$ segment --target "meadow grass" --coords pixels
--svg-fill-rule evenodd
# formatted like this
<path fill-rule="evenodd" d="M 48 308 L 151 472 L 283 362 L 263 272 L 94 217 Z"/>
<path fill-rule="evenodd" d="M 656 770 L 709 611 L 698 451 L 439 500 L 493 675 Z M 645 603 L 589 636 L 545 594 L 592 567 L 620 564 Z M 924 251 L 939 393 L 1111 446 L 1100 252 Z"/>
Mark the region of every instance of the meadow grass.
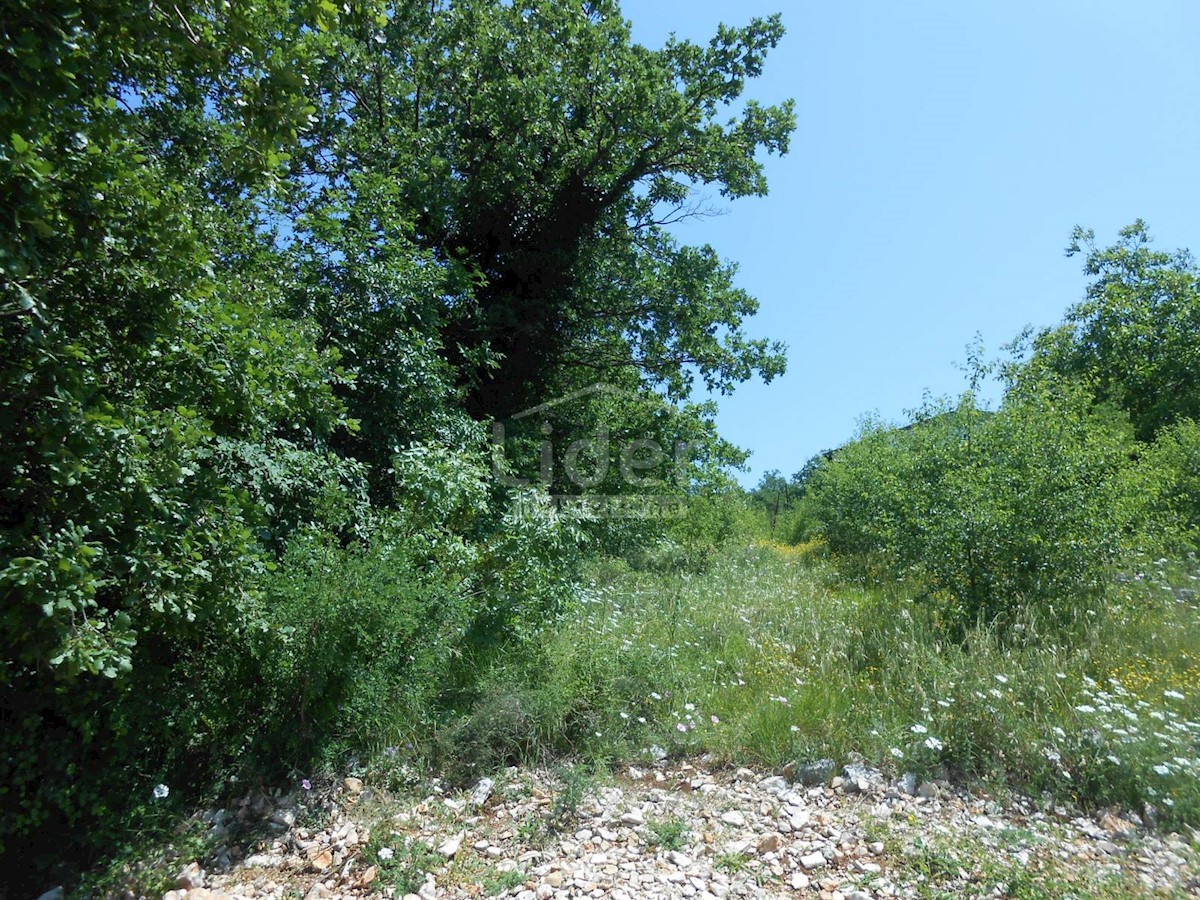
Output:
<path fill-rule="evenodd" d="M 528 753 L 546 751 L 622 759 L 710 753 L 725 761 L 773 767 L 827 756 L 841 762 L 856 752 L 895 777 L 909 771 L 1013 786 L 1048 798 L 1143 811 L 1149 803 L 1163 824 L 1200 823 L 1200 620 L 1193 594 L 1176 586 L 1195 582 L 1188 569 L 1148 562 L 1137 576 L 1114 584 L 1104 604 L 1050 630 L 1032 613 L 1009 620 L 1003 630 L 981 626 L 950 638 L 939 625 L 936 605 L 898 587 L 867 588 L 845 584 L 815 548 L 760 545 L 728 550 L 706 574 L 634 572 L 614 561 L 596 565 L 577 606 L 542 634 L 536 654 L 510 658 L 487 675 L 480 716 L 519 692 Z"/>

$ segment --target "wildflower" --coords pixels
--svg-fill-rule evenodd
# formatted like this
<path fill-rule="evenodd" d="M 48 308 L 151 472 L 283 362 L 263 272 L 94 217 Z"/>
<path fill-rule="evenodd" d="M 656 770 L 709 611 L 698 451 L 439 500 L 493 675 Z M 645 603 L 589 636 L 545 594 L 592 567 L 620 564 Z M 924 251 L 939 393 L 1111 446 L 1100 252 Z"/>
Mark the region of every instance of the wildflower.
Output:
<path fill-rule="evenodd" d="M 892 756 L 897 759 L 901 759 L 904 755 L 903 751 L 898 748 L 894 747 L 889 751 Z"/>
<path fill-rule="evenodd" d="M 1007 684 L 1009 680 L 1008 677 L 1002 674 L 996 674 L 994 677 L 996 681 L 1002 684 Z"/>
<path fill-rule="evenodd" d="M 798 733 L 800 730 L 799 726 L 795 725 L 791 725 L 789 730 L 793 733 Z"/>
<path fill-rule="evenodd" d="M 312 787 L 311 781 L 306 778 L 301 781 L 301 786 L 304 791 L 311 791 Z"/>
<path fill-rule="evenodd" d="M 153 789 L 152 796 L 154 800 L 161 800 L 166 798 L 169 794 L 169 787 L 164 784 L 159 784 Z"/>
<path fill-rule="evenodd" d="M 718 725 L 720 722 L 719 718 L 715 715 L 711 715 L 711 721 L 713 725 Z"/>
<path fill-rule="evenodd" d="M 910 727 L 910 731 L 915 734 L 925 734 L 929 731 L 926 726 L 918 723 Z"/>
<path fill-rule="evenodd" d="M 1078 712 L 1088 714 L 1092 714 L 1096 712 L 1095 707 L 1087 704 L 1076 705 L 1075 710 Z"/>
<path fill-rule="evenodd" d="M 619 713 L 619 717 L 623 720 L 629 720 L 629 714 L 623 711 Z"/>
<path fill-rule="evenodd" d="M 1120 759 L 1112 754 L 1105 756 L 1108 761 L 1115 765 L 1120 765 Z"/>
<path fill-rule="evenodd" d="M 379 849 L 377 853 L 378 859 L 384 861 L 391 860 L 394 856 L 394 849 L 387 847 Z"/>
<path fill-rule="evenodd" d="M 936 702 L 938 706 L 944 708 L 949 708 L 951 705 L 951 700 L 940 699 Z"/>
<path fill-rule="evenodd" d="M 1061 755 L 1056 750 L 1047 748 L 1044 752 L 1044 754 L 1049 761 L 1056 763 L 1061 761 Z"/>
<path fill-rule="evenodd" d="M 637 720 L 639 724 L 646 724 L 646 718 L 643 716 L 639 716 Z"/>
<path fill-rule="evenodd" d="M 1152 767 L 1155 773 L 1161 776 L 1168 776 L 1171 772 L 1170 766 L 1164 763 L 1165 764 L 1159 764 Z"/>
<path fill-rule="evenodd" d="M 650 696 L 653 700 L 658 701 L 662 701 L 662 695 L 656 692 L 651 692 Z"/>
<path fill-rule="evenodd" d="M 924 744 L 928 749 L 936 752 L 944 749 L 944 743 L 936 737 L 931 736 L 925 739 Z"/>
<path fill-rule="evenodd" d="M 675 725 L 677 731 L 681 733 L 686 733 L 688 729 L 684 723 L 680 722 Z"/>
<path fill-rule="evenodd" d="M 1172 699 L 1178 699 L 1180 700 L 1185 699 L 1185 696 L 1181 693 L 1177 691 L 1173 690 L 1165 690 L 1164 693 L 1164 697 Z"/>
<path fill-rule="evenodd" d="M 692 703 L 687 703 L 684 707 L 685 710 L 690 712 L 695 710 L 695 705 Z"/>

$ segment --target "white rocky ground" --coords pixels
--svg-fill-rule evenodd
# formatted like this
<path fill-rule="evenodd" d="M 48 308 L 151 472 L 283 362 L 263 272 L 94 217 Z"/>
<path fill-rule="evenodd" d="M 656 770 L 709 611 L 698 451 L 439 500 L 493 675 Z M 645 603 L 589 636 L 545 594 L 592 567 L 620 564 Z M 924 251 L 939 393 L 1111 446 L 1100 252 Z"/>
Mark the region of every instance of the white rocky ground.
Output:
<path fill-rule="evenodd" d="M 708 899 L 821 897 L 827 900 L 927 896 L 1200 896 L 1200 855 L 1196 837 L 1146 832 L 1133 814 L 1083 818 L 1014 797 L 1003 801 L 952 789 L 944 783 L 886 785 L 879 774 L 853 765 L 831 780 L 827 771 L 788 772 L 786 776 L 710 767 L 704 761 L 626 768 L 615 778 L 585 784 L 544 771 L 511 770 L 460 795 L 434 791 L 423 799 L 403 801 L 349 778 L 327 796 L 321 827 L 296 825 L 296 798 L 250 801 L 237 814 L 223 812 L 207 817 L 218 836 L 237 818 L 264 817 L 272 834 L 255 845 L 221 847 L 211 860 L 190 865 L 164 900 L 399 898 L 427 900 L 497 896 L 526 900 L 681 898 Z"/>

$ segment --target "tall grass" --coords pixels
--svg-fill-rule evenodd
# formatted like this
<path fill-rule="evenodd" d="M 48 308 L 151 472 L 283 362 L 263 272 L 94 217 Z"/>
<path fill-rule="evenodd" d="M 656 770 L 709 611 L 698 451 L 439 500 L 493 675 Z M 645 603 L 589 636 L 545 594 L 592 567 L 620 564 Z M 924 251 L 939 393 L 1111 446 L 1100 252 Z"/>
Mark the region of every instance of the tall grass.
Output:
<path fill-rule="evenodd" d="M 977 626 L 960 639 L 948 639 L 933 607 L 896 589 L 866 589 L 840 584 L 830 564 L 806 552 L 761 546 L 727 551 L 705 575 L 634 573 L 614 562 L 596 566 L 582 600 L 567 616 L 545 630 L 536 654 L 507 661 L 486 675 L 484 695 L 468 722 L 488 721 L 507 737 L 506 753 L 570 752 L 624 757 L 711 752 L 725 760 L 771 766 L 825 756 L 841 760 L 856 751 L 894 775 L 907 771 L 1007 783 L 1052 797 L 1141 811 L 1148 802 L 1164 823 L 1200 822 L 1200 626 L 1194 595 L 1172 591 L 1163 566 L 1153 565 L 1140 579 L 1114 585 L 1103 605 L 1051 630 L 1032 614 L 1006 625 L 1004 632 Z M 479 746 L 469 747 L 473 759 L 487 759 Z M 1175 582 L 1192 577 L 1176 571 Z"/>

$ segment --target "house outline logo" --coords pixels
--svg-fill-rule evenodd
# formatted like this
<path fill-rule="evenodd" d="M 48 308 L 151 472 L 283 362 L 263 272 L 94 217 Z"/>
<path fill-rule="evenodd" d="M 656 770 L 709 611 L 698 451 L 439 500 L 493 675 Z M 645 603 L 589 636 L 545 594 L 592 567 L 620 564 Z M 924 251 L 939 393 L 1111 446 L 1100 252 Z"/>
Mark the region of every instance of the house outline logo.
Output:
<path fill-rule="evenodd" d="M 510 421 L 515 421 L 527 418 L 593 394 L 605 394 L 639 400 L 654 399 L 661 408 L 665 408 L 670 405 L 656 394 L 643 394 L 603 382 L 596 382 L 588 386 L 522 411 L 509 417 Z"/>

